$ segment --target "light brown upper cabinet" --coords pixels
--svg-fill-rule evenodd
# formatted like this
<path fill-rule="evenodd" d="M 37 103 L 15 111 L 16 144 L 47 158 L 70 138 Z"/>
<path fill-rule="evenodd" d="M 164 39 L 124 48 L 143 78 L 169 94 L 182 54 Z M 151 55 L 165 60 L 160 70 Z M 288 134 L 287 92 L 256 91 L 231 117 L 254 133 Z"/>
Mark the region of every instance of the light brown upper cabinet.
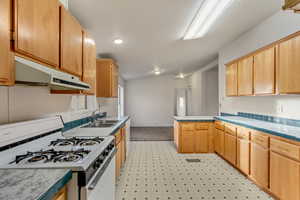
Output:
<path fill-rule="evenodd" d="M 284 94 L 296 94 L 300 93 L 300 56 L 299 58 L 300 52 L 300 36 L 299 36 L 292 38 L 279 44 L 279 55 L 278 76 L 279 80 L 278 81 L 279 89 L 279 93 Z"/>
<path fill-rule="evenodd" d="M 118 97 L 118 79 L 119 75 L 118 71 L 118 67 L 112 59 L 97 59 L 96 76 L 97 76 L 96 80 L 97 80 L 96 88 L 97 97 Z"/>
<path fill-rule="evenodd" d="M 275 47 L 273 47 L 262 51 L 255 55 L 254 56 L 254 94 L 257 95 L 261 95 L 274 94 L 275 92 Z"/>
<path fill-rule="evenodd" d="M 83 33 L 82 28 L 78 21 L 62 6 L 60 7 L 61 15 L 61 64 L 60 68 L 61 70 L 74 75 L 77 76 L 81 77 L 82 75 L 82 66 L 83 62 L 82 58 L 83 42 Z M 50 31 L 49 27 L 47 30 Z"/>
<path fill-rule="evenodd" d="M 227 66 L 226 69 L 226 96 L 237 96 L 238 88 L 237 76 L 238 74 L 238 68 L 237 63 L 233 63 L 233 64 Z"/>
<path fill-rule="evenodd" d="M 253 94 L 253 57 L 251 56 L 252 57 L 245 58 L 239 61 L 238 64 L 238 95 L 241 96 L 249 96 Z"/>
<path fill-rule="evenodd" d="M 59 36 L 60 32 L 59 21 L 59 7 L 60 5 L 58 1 L 54 0 L 14 0 L 14 16 L 15 20 L 14 25 L 14 50 L 18 53 L 24 56 L 28 57 L 46 64 L 52 67 L 57 68 L 59 67 Z"/>
<path fill-rule="evenodd" d="M 89 84 L 90 84 L 91 88 L 89 91 L 84 91 L 85 94 L 94 95 L 96 92 L 96 47 L 95 42 L 87 32 L 84 32 L 83 45 L 83 81 Z"/>
<path fill-rule="evenodd" d="M 14 82 L 14 69 L 13 71 L 14 61 L 13 52 L 11 52 L 10 44 L 11 28 L 11 5 L 12 5 L 10 0 L 1 0 L 0 3 L 0 51 L 1 49 L 0 58 L 0 85 L 12 85 Z"/>

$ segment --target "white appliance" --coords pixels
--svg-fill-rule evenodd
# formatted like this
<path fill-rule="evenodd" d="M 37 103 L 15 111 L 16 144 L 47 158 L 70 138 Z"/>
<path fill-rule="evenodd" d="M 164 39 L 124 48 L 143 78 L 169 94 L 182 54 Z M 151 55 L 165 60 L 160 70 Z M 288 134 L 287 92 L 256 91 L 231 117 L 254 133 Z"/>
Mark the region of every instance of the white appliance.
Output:
<path fill-rule="evenodd" d="M 16 56 L 15 55 L 16 73 L 16 84 L 22 84 L 36 86 L 48 86 L 52 89 L 61 90 L 75 90 L 73 89 L 82 90 L 88 90 L 91 88 L 89 84 L 82 82 L 78 77 L 47 67 L 35 62 Z"/>
<path fill-rule="evenodd" d="M 115 196 L 115 154 L 116 152 L 114 136 L 102 137 L 87 136 L 83 131 L 82 136 L 70 137 L 65 137 L 60 130 L 64 126 L 60 117 L 53 117 L 44 119 L 0 126 L 0 137 L 4 139 L 0 144 L 0 168 L 18 169 L 23 168 L 64 168 L 72 170 L 72 179 L 67 187 L 68 191 L 68 200 L 114 200 Z"/>

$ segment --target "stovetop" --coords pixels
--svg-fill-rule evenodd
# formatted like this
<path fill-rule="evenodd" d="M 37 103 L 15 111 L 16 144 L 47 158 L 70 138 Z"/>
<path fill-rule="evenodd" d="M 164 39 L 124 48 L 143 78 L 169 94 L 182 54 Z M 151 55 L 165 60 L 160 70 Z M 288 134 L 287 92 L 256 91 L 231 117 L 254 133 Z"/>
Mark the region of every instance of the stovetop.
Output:
<path fill-rule="evenodd" d="M 96 137 L 72 137 L 70 138 L 60 138 L 56 140 L 52 141 L 51 141 L 49 146 L 93 146 L 101 144 L 104 140 L 104 138 Z"/>
<path fill-rule="evenodd" d="M 68 168 L 74 171 L 86 171 L 100 155 L 101 153 L 106 151 L 108 147 L 112 149 L 115 146 L 112 146 L 114 140 L 114 136 L 104 137 L 90 137 L 86 136 L 70 137 L 64 137 L 62 133 L 60 132 L 41 138 L 35 140 L 2 152 L 0 152 L 1 161 L 0 162 L 0 168 Z"/>
<path fill-rule="evenodd" d="M 72 150 L 57 150 L 53 149 L 43 150 L 32 152 L 29 151 L 25 154 L 21 155 L 17 155 L 15 160 L 9 163 L 12 164 L 21 164 L 42 163 L 47 163 L 54 162 L 52 163 L 61 162 L 77 162 L 84 159 L 90 152 L 90 150 L 85 150 L 83 147 L 82 149 Z"/>

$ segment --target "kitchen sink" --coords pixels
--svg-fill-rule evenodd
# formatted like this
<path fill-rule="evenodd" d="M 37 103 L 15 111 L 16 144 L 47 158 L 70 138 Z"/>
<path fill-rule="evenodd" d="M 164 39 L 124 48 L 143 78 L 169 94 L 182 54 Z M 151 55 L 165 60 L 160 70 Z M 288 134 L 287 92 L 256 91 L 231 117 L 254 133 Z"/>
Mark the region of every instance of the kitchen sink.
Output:
<path fill-rule="evenodd" d="M 97 120 L 89 124 L 82 127 L 83 128 L 107 128 L 115 126 L 119 121 L 117 120 Z"/>

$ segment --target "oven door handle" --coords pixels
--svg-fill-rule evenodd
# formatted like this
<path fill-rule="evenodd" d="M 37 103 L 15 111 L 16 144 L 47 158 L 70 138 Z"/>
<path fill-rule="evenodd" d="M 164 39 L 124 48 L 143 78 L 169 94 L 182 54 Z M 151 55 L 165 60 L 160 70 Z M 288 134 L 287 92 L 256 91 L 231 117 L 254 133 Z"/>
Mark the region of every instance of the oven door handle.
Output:
<path fill-rule="evenodd" d="M 95 188 L 102 176 L 109 165 L 111 161 L 115 155 L 117 151 L 117 149 L 114 149 L 107 160 L 106 161 L 102 167 L 99 171 L 96 176 L 92 182 L 88 187 L 89 190 L 93 190 Z"/>

